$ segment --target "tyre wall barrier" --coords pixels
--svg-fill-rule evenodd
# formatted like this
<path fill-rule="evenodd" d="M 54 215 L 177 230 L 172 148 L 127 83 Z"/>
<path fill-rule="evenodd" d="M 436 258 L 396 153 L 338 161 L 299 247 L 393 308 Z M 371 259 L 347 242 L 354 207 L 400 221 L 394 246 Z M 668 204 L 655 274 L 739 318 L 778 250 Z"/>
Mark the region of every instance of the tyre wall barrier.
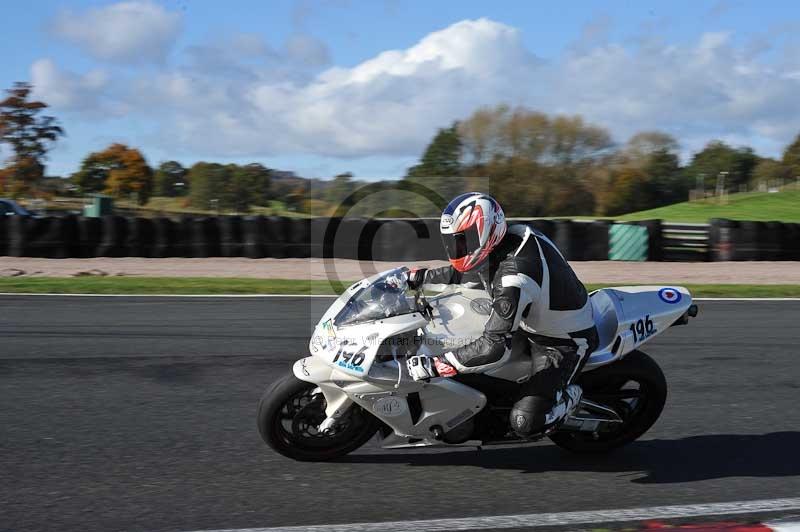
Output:
<path fill-rule="evenodd" d="M 278 216 L 271 216 L 266 219 L 262 235 L 266 256 L 273 258 L 284 258 L 288 257 L 288 242 L 290 237 L 291 227 L 291 222 L 289 218 Z"/>
<path fill-rule="evenodd" d="M 101 240 L 97 250 L 97 257 L 123 257 L 127 256 L 128 221 L 125 217 L 109 215 L 102 218 Z"/>
<path fill-rule="evenodd" d="M 153 220 L 148 218 L 134 218 L 132 217 L 127 220 L 128 229 L 126 243 L 126 256 L 133 257 L 142 257 L 146 258 L 154 256 L 155 238 L 155 230 Z"/>
<path fill-rule="evenodd" d="M 800 260 L 800 224 L 796 223 L 787 223 L 783 225 L 783 230 L 781 234 L 781 242 L 782 254 L 780 260 L 796 261 Z"/>
<path fill-rule="evenodd" d="M 166 218 L 126 218 L 119 216 L 105 216 L 101 218 L 63 217 L 25 218 L 15 216 L 0 218 L 0 255 L 58 258 L 67 257 L 212 257 L 216 256 L 262 258 L 305 257 L 392 261 L 446 260 L 439 234 L 439 219 L 290 218 L 273 216 L 183 218 L 177 221 Z M 700 231 L 681 230 L 676 224 L 662 225 L 660 219 L 629 223 L 647 227 L 648 241 L 647 259 L 652 261 L 723 260 L 759 260 L 763 261 L 800 260 L 800 223 L 737 221 L 716 219 Z M 609 221 L 579 222 L 568 220 L 509 220 L 510 225 L 523 223 L 550 237 L 569 260 L 604 260 L 609 254 Z M 694 243 L 702 231 L 703 258 L 697 253 L 679 253 L 674 250 L 676 230 L 680 234 L 690 232 Z"/>
<path fill-rule="evenodd" d="M 191 248 L 192 257 L 197 258 L 217 257 L 221 256 L 219 218 L 213 217 L 205 217 L 201 218 L 195 218 L 192 223 Z"/>
<path fill-rule="evenodd" d="M 658 219 L 653 220 L 648 220 L 633 222 L 630 223 L 647 227 L 648 233 L 648 250 L 647 261 L 661 261 L 665 260 L 662 221 Z"/>
<path fill-rule="evenodd" d="M 286 235 L 286 256 L 292 258 L 304 258 L 311 257 L 311 219 L 307 218 L 298 218 L 294 219 L 289 219 L 288 228 Z"/>
<path fill-rule="evenodd" d="M 0 256 L 8 256 L 8 236 L 10 221 L 10 217 L 4 216 L 0 216 Z"/>
<path fill-rule="evenodd" d="M 97 256 L 102 238 L 102 219 L 95 217 L 80 217 L 78 220 L 78 234 L 79 244 L 78 257 L 85 258 L 92 258 Z"/>
<path fill-rule="evenodd" d="M 179 257 L 190 258 L 194 257 L 194 234 L 195 218 L 188 216 L 184 216 L 176 222 L 176 238 L 174 246 L 174 256 Z"/>
<path fill-rule="evenodd" d="M 734 260 L 735 249 L 735 243 L 738 227 L 738 222 L 726 219 L 713 219 L 710 221 L 709 234 L 709 245 L 711 252 L 711 261 L 730 261 Z"/>
<path fill-rule="evenodd" d="M 176 248 L 178 237 L 178 228 L 176 222 L 168 218 L 160 217 L 153 219 L 154 232 L 153 257 L 164 258 L 177 256 L 176 252 Z"/>
<path fill-rule="evenodd" d="M 382 261 L 414 261 L 427 260 L 432 257 L 427 253 L 431 246 L 429 242 L 432 237 L 429 227 L 422 219 L 402 219 L 400 220 L 377 220 L 368 222 L 365 229 L 365 234 L 370 235 L 373 260 Z M 438 228 L 436 234 L 438 238 Z"/>
<path fill-rule="evenodd" d="M 264 216 L 250 216 L 243 219 L 242 224 L 243 246 L 243 256 L 254 259 L 266 257 L 265 248 L 263 241 L 263 235 L 265 231 L 266 222 Z"/>
<path fill-rule="evenodd" d="M 76 217 L 71 216 L 58 217 L 26 218 L 14 216 L 7 219 L 7 252 L 9 256 L 51 258 L 78 257 L 80 250 L 79 242 L 78 221 Z"/>
<path fill-rule="evenodd" d="M 219 218 L 220 244 L 220 252 L 223 257 L 239 257 L 243 255 L 244 242 L 243 233 L 243 219 L 239 216 L 227 216 Z"/>

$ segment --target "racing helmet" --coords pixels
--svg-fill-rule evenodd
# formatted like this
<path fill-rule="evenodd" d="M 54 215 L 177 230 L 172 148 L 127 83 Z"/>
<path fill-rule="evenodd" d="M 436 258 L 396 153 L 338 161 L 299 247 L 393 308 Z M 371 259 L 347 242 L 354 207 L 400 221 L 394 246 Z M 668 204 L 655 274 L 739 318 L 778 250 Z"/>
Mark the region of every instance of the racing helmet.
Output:
<path fill-rule="evenodd" d="M 440 230 L 444 246 L 450 262 L 455 269 L 461 272 L 466 272 L 482 264 L 496 246 L 501 242 L 507 231 L 507 226 L 502 208 L 495 199 L 484 193 L 470 192 L 458 196 L 447 205 L 441 217 Z"/>

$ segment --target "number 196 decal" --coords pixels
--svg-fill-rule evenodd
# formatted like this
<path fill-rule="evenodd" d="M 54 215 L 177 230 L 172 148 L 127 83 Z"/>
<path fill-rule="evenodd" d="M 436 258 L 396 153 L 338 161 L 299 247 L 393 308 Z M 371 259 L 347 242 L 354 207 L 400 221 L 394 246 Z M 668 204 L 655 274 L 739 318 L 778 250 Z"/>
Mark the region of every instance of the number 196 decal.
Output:
<path fill-rule="evenodd" d="M 658 332 L 657 331 L 654 324 L 649 315 L 646 315 L 644 319 L 640 319 L 630 325 L 630 329 L 634 337 L 634 343 L 639 343 L 643 341 Z"/>
<path fill-rule="evenodd" d="M 356 352 L 346 351 L 344 346 L 339 349 L 333 360 L 334 363 L 343 368 L 353 371 L 360 372 L 364 371 L 361 366 L 365 359 L 364 351 L 368 348 L 364 346 Z"/>

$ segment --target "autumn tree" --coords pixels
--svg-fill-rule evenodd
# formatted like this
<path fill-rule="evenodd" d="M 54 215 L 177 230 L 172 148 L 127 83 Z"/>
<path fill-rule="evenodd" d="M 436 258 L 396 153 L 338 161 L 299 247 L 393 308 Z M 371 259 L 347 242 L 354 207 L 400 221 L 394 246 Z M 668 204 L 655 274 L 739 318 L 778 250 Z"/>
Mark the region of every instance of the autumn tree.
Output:
<path fill-rule="evenodd" d="M 40 114 L 48 105 L 42 102 L 29 100 L 32 90 L 31 84 L 18 82 L 10 89 L 6 90 L 7 96 L 0 103 L 0 142 L 9 145 L 13 153 L 12 157 L 7 161 L 7 166 L 0 171 L 0 187 L 10 190 L 12 194 L 17 195 L 35 188 L 36 184 L 44 176 L 46 153 L 64 132 L 54 117 Z"/>
<path fill-rule="evenodd" d="M 118 198 L 127 198 L 134 197 L 140 205 L 146 204 L 153 190 L 153 172 L 139 150 L 127 146 L 123 144 L 115 143 L 102 151 L 92 153 L 83 160 L 80 170 L 72 176 L 73 182 L 79 187 L 82 192 L 97 192 L 102 191 Z"/>
<path fill-rule="evenodd" d="M 587 123 L 579 116 L 552 116 L 522 107 L 513 108 L 501 105 L 491 108 L 481 108 L 457 125 L 457 129 L 463 146 L 462 171 L 470 185 L 483 181 L 482 188 L 490 190 L 505 207 L 507 214 L 521 216 L 541 216 L 564 214 L 590 214 L 594 209 L 594 185 L 592 181 L 596 168 L 609 156 L 614 146 L 609 133 L 603 128 Z"/>

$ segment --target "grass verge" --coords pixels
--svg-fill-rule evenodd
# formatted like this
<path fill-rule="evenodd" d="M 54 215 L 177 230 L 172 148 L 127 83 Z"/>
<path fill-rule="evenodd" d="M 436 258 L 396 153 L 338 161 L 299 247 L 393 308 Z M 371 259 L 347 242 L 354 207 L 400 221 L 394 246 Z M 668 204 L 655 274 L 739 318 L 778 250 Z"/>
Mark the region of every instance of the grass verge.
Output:
<path fill-rule="evenodd" d="M 0 279 L 0 292 L 7 293 L 109 294 L 163 294 L 186 295 L 207 294 L 211 295 L 224 294 L 333 294 L 350 284 L 345 281 L 336 291 L 328 281 L 307 281 L 275 279 L 219 278 L 130 277 L 101 277 L 45 278 L 14 277 Z M 691 284 L 685 285 L 695 297 L 800 297 L 800 285 Z M 586 287 L 591 290 L 609 285 L 601 284 L 590 284 Z M 642 283 L 614 283 L 620 286 L 628 284 L 634 285 Z"/>

